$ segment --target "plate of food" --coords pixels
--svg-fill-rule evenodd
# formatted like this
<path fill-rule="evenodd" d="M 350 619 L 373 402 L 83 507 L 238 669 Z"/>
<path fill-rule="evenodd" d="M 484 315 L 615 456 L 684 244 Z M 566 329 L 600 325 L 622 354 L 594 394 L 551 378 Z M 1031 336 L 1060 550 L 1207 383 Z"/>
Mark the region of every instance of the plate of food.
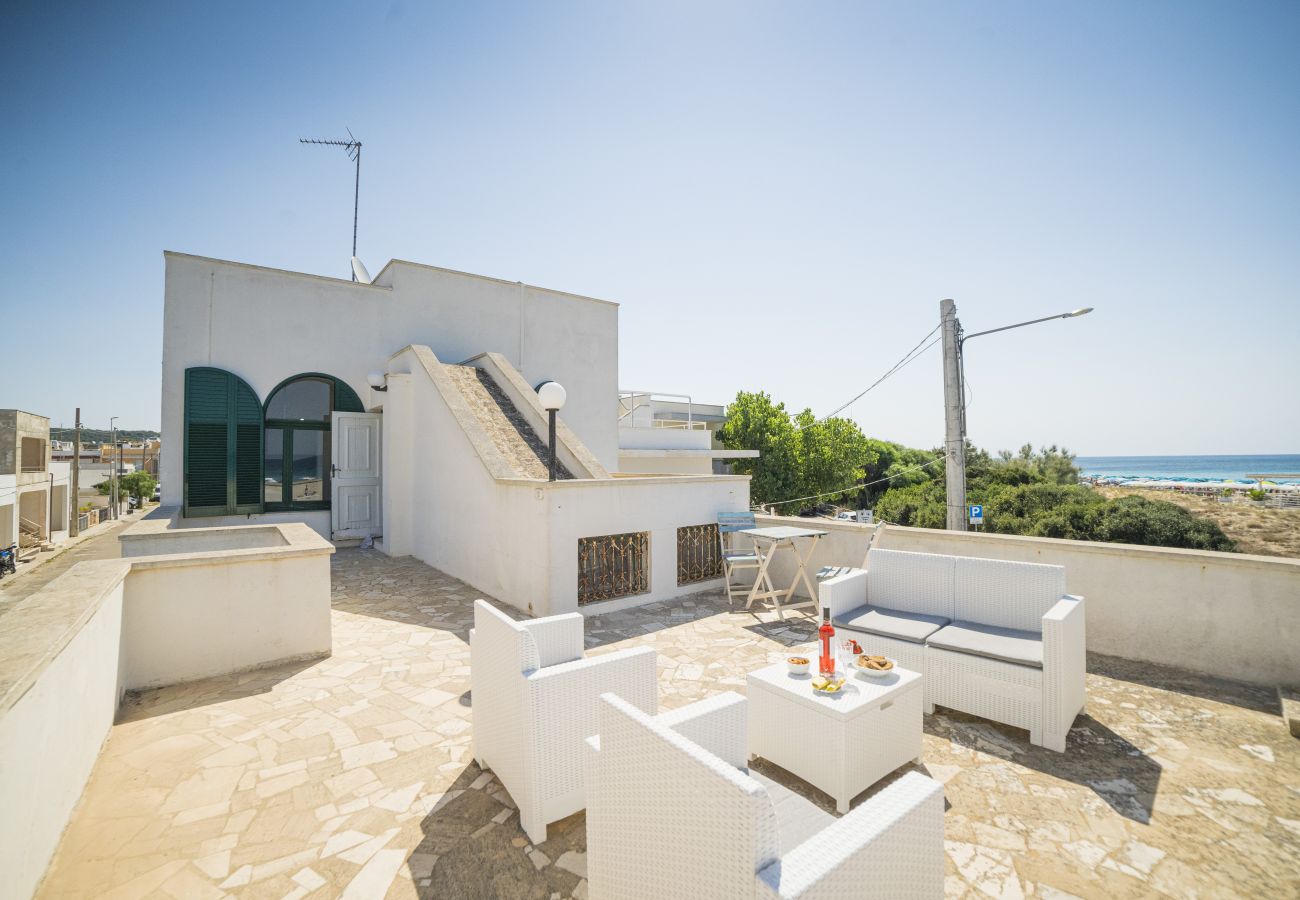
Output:
<path fill-rule="evenodd" d="M 846 679 L 842 677 L 829 677 L 820 675 L 812 680 L 811 684 L 815 693 L 826 695 L 834 695 L 843 690 Z"/>
<path fill-rule="evenodd" d="M 886 657 L 877 655 L 861 654 L 855 662 L 855 669 L 862 675 L 869 678 L 882 679 L 892 674 L 896 666 L 894 661 Z"/>

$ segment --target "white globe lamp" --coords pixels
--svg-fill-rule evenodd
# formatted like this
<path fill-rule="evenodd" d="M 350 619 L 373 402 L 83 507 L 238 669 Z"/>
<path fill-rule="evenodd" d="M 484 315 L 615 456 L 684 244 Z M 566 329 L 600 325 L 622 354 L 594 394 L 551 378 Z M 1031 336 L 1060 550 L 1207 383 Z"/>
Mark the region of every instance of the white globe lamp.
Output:
<path fill-rule="evenodd" d="M 539 401 L 543 409 L 547 410 L 549 423 L 549 480 L 554 482 L 557 478 L 556 433 L 557 411 L 563 407 L 567 399 L 567 392 L 558 382 L 548 381 L 539 386 L 537 390 Z"/>

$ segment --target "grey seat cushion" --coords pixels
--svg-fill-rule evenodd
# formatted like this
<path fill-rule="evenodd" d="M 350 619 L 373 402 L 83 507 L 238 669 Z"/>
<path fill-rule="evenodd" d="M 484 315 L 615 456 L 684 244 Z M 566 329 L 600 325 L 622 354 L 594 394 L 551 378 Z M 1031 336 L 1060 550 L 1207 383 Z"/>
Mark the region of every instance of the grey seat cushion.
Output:
<path fill-rule="evenodd" d="M 1043 641 L 1039 633 L 959 621 L 946 626 L 929 636 L 926 642 L 928 646 L 1041 669 L 1043 665 Z"/>
<path fill-rule="evenodd" d="M 895 610 L 881 607 L 863 605 L 834 618 L 831 623 L 835 626 L 922 644 L 932 634 L 950 622 L 946 617 Z"/>

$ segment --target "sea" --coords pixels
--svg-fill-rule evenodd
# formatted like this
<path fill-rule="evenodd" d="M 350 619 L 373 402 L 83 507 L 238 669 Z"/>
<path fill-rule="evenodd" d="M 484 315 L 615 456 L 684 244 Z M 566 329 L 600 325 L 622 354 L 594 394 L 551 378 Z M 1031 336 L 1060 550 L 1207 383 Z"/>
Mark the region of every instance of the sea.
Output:
<path fill-rule="evenodd" d="M 1300 454 L 1280 454 L 1276 455 L 1136 456 L 1079 456 L 1075 460 L 1083 476 L 1118 480 L 1139 479 L 1158 479 L 1196 481 L 1252 481 L 1247 475 L 1277 473 L 1300 474 Z M 1278 483 L 1300 482 L 1300 478 L 1275 478 Z"/>

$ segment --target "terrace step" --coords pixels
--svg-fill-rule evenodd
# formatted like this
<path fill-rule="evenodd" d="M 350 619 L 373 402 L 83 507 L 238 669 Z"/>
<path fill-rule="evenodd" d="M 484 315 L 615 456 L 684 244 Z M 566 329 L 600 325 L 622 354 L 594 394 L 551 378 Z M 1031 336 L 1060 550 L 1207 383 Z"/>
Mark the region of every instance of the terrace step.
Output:
<path fill-rule="evenodd" d="M 1288 726 L 1290 732 L 1293 737 L 1300 738 L 1300 688 L 1292 687 L 1278 686 L 1278 694 L 1283 718 Z"/>
<path fill-rule="evenodd" d="M 549 452 L 546 439 L 535 432 L 524 417 L 487 372 L 474 366 L 445 364 L 446 371 L 499 451 L 520 477 L 542 479 L 549 478 Z M 557 479 L 572 479 L 572 475 L 561 463 L 558 467 Z"/>

